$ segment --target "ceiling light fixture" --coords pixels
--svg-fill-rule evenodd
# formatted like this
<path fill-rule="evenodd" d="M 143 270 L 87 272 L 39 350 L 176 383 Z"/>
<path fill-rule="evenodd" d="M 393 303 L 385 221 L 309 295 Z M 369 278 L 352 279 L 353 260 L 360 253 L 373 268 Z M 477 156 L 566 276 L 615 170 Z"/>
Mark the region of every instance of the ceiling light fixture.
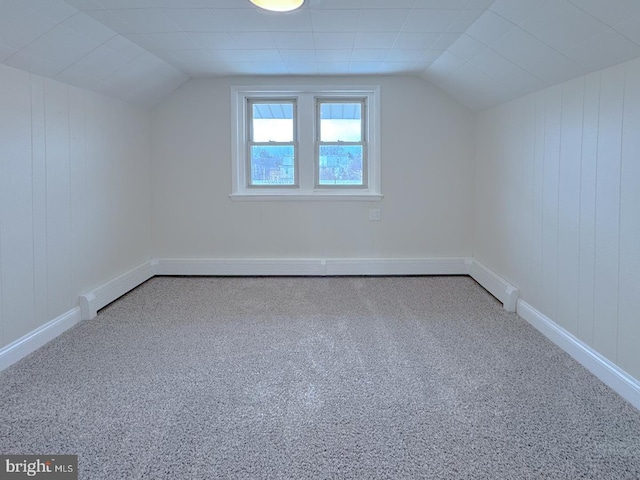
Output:
<path fill-rule="evenodd" d="M 250 0 L 250 2 L 259 7 L 266 10 L 277 12 L 287 12 L 295 10 L 299 8 L 304 4 L 304 0 Z"/>

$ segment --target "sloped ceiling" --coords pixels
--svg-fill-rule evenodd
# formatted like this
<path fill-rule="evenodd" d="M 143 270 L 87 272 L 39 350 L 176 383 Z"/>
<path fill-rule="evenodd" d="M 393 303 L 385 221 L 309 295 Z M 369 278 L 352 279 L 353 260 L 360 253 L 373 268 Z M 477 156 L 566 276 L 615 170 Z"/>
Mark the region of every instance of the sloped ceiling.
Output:
<path fill-rule="evenodd" d="M 230 75 L 352 75 L 405 74 L 418 75 L 446 91 L 473 110 L 479 110 L 568 79 L 640 56 L 640 0 L 308 0 L 300 10 L 285 14 L 266 13 L 245 0 L 0 0 L 0 61 L 8 65 L 150 107 L 192 77 Z"/>

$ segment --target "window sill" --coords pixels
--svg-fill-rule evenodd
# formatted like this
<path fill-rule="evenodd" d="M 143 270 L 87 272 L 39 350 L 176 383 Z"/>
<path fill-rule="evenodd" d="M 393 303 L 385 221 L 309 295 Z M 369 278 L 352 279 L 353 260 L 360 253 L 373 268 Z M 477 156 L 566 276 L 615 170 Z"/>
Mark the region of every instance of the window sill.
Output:
<path fill-rule="evenodd" d="M 251 201 L 381 201 L 384 196 L 381 194 L 361 193 L 363 194 L 328 192 L 319 192 L 307 194 L 293 193 L 289 194 L 285 193 L 262 193 L 235 193 L 228 196 L 233 201 L 242 201 L 240 202 Z"/>

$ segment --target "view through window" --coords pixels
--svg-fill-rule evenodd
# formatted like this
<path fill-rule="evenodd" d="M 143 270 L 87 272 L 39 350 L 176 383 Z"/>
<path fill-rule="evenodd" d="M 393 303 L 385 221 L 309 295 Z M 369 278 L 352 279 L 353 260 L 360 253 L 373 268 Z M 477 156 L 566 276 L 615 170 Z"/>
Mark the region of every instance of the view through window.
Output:
<path fill-rule="evenodd" d="M 342 101 L 317 99 L 318 127 L 318 170 L 317 174 L 319 186 L 336 186 L 340 185 L 355 186 L 365 186 L 364 170 L 366 162 L 364 138 L 364 118 L 363 111 L 366 104 L 364 99 L 356 102 L 352 100 L 340 100 Z"/>
<path fill-rule="evenodd" d="M 295 100 L 269 101 L 250 100 L 248 103 L 250 128 L 249 154 L 251 177 L 250 175 L 250 186 L 294 186 L 296 182 L 296 174 L 295 115 L 296 105 Z"/>

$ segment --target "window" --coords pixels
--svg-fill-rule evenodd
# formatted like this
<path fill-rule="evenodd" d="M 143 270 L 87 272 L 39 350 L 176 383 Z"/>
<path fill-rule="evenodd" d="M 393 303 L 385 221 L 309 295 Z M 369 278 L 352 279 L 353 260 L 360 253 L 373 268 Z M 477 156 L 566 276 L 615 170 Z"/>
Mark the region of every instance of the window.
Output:
<path fill-rule="evenodd" d="M 296 100 L 269 100 L 249 99 L 247 103 L 248 131 L 247 154 L 249 175 L 248 182 L 248 187 L 274 187 L 293 186 L 297 185 L 296 118 Z"/>
<path fill-rule="evenodd" d="M 338 197 L 342 199 L 381 199 L 380 184 L 378 97 L 378 87 L 352 88 L 275 88 L 265 89 L 233 87 L 232 91 L 233 169 L 231 199 L 329 199 Z"/>
<path fill-rule="evenodd" d="M 366 173 L 367 169 L 365 114 L 367 102 L 366 98 L 358 99 L 333 100 L 316 98 L 317 129 L 316 140 L 317 144 L 316 151 L 317 160 L 316 169 L 317 186 L 324 187 L 330 186 L 367 187 Z"/>

